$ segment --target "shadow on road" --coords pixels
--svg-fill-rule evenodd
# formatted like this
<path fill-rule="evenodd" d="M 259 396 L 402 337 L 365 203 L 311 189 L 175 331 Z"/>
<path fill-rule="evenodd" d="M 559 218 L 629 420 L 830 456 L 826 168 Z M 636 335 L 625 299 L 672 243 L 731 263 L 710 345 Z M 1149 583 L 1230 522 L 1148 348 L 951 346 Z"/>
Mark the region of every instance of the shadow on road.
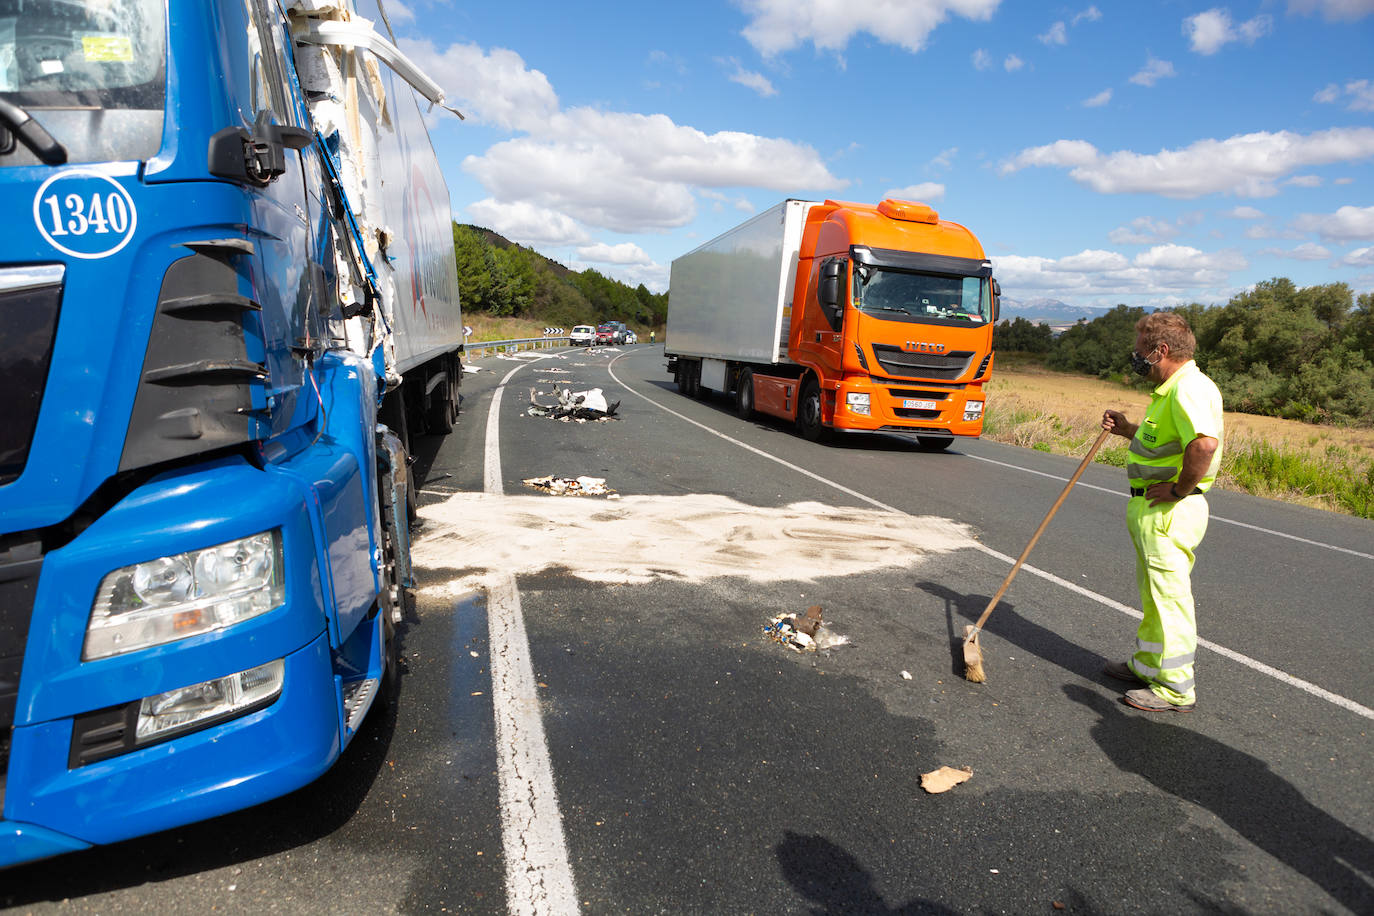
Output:
<path fill-rule="evenodd" d="M 1210 811 L 1247 840 L 1315 883 L 1353 913 L 1374 913 L 1374 842 L 1308 801 L 1292 784 L 1275 774 L 1264 761 L 1174 723 L 1132 713 L 1120 704 L 1081 685 L 1065 685 L 1066 696 L 1098 713 L 1099 718 L 1090 735 L 1119 769 L 1140 775 L 1161 790 Z"/>
<path fill-rule="evenodd" d="M 811 912 L 818 914 L 871 914 L 875 916 L 914 916 L 918 914 L 952 914 L 956 911 L 927 900 L 913 900 L 896 907 L 889 906 L 875 887 L 873 875 L 855 857 L 842 847 L 821 836 L 805 836 L 787 830 L 783 840 L 775 849 L 781 873 L 803 897 L 817 905 Z"/>

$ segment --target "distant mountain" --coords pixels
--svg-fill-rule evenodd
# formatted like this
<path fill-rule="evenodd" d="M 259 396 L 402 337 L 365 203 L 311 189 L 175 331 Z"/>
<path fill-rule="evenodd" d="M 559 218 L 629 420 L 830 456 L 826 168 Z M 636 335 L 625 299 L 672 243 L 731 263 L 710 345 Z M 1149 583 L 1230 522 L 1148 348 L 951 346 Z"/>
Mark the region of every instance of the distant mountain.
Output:
<path fill-rule="evenodd" d="M 1107 313 L 1110 309 L 1102 307 L 1074 306 L 1057 299 L 1041 298 L 1021 301 L 1004 296 L 999 303 L 999 320 L 1007 320 L 1021 317 L 1033 323 L 1042 323 L 1058 327 L 1075 324 L 1080 319 L 1092 320 Z"/>

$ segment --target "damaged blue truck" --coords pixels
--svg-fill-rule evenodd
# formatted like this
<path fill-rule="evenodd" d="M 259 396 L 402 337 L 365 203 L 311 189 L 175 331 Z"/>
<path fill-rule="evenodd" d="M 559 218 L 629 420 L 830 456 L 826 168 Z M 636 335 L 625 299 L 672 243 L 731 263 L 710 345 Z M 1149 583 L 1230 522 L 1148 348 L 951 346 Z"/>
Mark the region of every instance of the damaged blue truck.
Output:
<path fill-rule="evenodd" d="M 0 867 L 201 821 L 282 795 L 313 781 L 337 760 L 395 674 L 396 631 L 409 578 L 408 436 L 449 431 L 457 418 L 463 342 L 447 191 L 425 124 L 440 112 L 444 94 L 398 50 L 378 0 L 0 0 L 0 196 L 7 225 L 0 251 L 0 774 Z"/>

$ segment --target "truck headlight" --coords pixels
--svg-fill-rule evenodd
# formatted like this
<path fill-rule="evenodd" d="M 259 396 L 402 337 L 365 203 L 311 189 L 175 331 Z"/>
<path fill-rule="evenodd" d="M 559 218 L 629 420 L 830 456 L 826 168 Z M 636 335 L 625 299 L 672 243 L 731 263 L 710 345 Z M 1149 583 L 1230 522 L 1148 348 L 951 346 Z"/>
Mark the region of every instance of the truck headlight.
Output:
<path fill-rule="evenodd" d="M 284 679 L 284 661 L 279 659 L 265 665 L 227 676 L 144 698 L 140 705 L 136 728 L 136 744 L 140 745 L 152 740 L 165 738 L 211 724 L 213 720 L 224 720 L 270 703 L 281 691 Z"/>
<path fill-rule="evenodd" d="M 871 405 L 869 393 L 863 392 L 850 392 L 846 394 L 846 404 L 850 412 L 866 416 L 870 415 Z"/>
<path fill-rule="evenodd" d="M 964 421 L 975 421 L 982 417 L 984 405 L 984 401 L 968 401 L 965 405 L 963 417 Z"/>
<path fill-rule="evenodd" d="M 87 628 L 82 659 L 93 660 L 170 642 L 226 627 L 277 608 L 284 602 L 280 533 L 275 530 L 201 549 L 127 566 L 105 575 L 98 589 Z"/>

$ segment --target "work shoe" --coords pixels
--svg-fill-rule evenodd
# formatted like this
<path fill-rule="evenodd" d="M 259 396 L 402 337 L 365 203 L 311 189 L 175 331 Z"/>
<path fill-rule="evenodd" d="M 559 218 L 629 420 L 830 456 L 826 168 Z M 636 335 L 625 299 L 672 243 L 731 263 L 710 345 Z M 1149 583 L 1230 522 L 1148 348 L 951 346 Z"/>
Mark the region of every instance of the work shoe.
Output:
<path fill-rule="evenodd" d="M 1161 712 L 1166 711 L 1189 712 L 1195 708 L 1195 702 L 1179 705 L 1172 704 L 1156 695 L 1149 687 L 1127 691 L 1122 698 L 1126 704 L 1140 710 L 1151 712 Z"/>
<path fill-rule="evenodd" d="M 1133 683 L 1139 683 L 1145 680 L 1140 678 L 1128 664 L 1124 662 L 1109 662 L 1102 669 L 1103 673 L 1110 677 L 1120 680 Z"/>

